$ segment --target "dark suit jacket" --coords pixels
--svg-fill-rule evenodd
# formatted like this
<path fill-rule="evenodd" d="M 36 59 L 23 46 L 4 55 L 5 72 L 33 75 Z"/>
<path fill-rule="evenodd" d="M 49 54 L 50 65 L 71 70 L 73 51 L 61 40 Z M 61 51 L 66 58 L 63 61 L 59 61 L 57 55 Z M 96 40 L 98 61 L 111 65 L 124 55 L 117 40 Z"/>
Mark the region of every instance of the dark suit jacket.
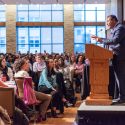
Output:
<path fill-rule="evenodd" d="M 114 54 L 116 54 L 118 59 L 123 60 L 125 60 L 125 28 L 122 24 L 118 23 L 117 23 L 115 27 L 113 28 L 111 32 L 111 36 L 110 39 L 103 39 L 103 42 L 108 45 L 111 45 L 112 51 L 113 49 Z"/>

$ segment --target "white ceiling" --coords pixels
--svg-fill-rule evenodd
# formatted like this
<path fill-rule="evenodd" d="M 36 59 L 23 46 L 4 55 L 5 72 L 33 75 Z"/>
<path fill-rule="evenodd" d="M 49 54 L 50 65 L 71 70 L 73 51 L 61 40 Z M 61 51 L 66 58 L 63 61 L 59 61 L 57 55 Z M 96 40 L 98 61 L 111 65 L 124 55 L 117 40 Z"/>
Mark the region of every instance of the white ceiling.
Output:
<path fill-rule="evenodd" d="M 100 4 L 104 3 L 108 3 L 112 0 L 0 0 L 0 4 L 58 4 L 56 3 L 63 4 L 81 4 L 85 3 L 94 4 L 99 3 Z"/>

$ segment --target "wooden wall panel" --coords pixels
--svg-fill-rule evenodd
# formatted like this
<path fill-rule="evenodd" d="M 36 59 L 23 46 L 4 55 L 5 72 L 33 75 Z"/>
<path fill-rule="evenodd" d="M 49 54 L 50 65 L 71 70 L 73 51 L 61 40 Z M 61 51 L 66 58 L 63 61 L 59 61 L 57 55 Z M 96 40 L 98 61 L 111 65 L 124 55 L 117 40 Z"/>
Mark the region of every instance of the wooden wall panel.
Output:
<path fill-rule="evenodd" d="M 62 22 L 18 22 L 17 21 L 16 26 L 64 26 L 64 23 Z"/>
<path fill-rule="evenodd" d="M 6 25 L 5 22 L 0 22 L 0 26 L 5 26 Z"/>
<path fill-rule="evenodd" d="M 84 26 L 82 25 L 87 26 L 96 26 L 94 25 L 101 26 L 105 26 L 105 22 L 74 22 L 74 26 Z"/>

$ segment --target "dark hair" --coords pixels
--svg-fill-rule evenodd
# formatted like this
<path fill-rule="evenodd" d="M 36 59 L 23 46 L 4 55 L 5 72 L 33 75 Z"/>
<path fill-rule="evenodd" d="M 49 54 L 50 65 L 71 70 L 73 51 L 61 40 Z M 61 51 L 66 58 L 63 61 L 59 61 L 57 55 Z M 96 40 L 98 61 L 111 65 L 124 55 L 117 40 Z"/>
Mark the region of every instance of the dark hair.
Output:
<path fill-rule="evenodd" d="M 114 15 L 110 15 L 108 16 L 107 17 L 107 18 L 111 18 L 111 20 L 116 20 L 114 21 L 118 22 L 118 20 L 116 16 Z"/>
<path fill-rule="evenodd" d="M 45 56 L 40 54 L 36 54 L 36 57 L 41 58 L 39 59 L 45 60 Z"/>
<path fill-rule="evenodd" d="M 1 58 L 0 61 L 0 71 L 2 72 L 2 76 L 3 74 L 6 78 L 8 82 L 9 80 L 8 71 L 8 67 L 7 66 L 3 67 L 2 65 L 2 61 L 5 59 L 6 60 L 5 58 Z"/>
<path fill-rule="evenodd" d="M 61 60 L 61 64 L 59 64 L 59 66 L 64 67 L 65 65 L 64 58 L 62 57 L 61 56 L 58 60 L 58 61 Z"/>
<path fill-rule="evenodd" d="M 13 67 L 15 72 L 16 72 L 20 71 L 23 65 L 24 65 L 26 61 L 23 57 L 22 59 L 18 59 L 17 62 L 16 60 Z"/>
<path fill-rule="evenodd" d="M 51 75 L 55 75 L 56 74 L 53 67 L 50 72 L 49 65 L 49 60 L 46 60 L 48 61 L 44 61 L 46 62 L 47 72 L 47 77 L 51 77 Z"/>
<path fill-rule="evenodd" d="M 3 69 L 2 62 L 5 58 L 6 61 L 6 58 L 4 57 L 2 58 L 0 58 L 0 69 Z M 5 67 L 7 67 L 6 65 Z"/>
<path fill-rule="evenodd" d="M 85 60 L 85 56 L 81 54 L 79 54 L 76 59 L 76 63 L 78 64 L 79 58 L 81 55 L 83 59 L 82 62 L 83 64 Z"/>
<path fill-rule="evenodd" d="M 0 58 L 0 69 L 2 69 L 2 60 L 5 58 Z"/>

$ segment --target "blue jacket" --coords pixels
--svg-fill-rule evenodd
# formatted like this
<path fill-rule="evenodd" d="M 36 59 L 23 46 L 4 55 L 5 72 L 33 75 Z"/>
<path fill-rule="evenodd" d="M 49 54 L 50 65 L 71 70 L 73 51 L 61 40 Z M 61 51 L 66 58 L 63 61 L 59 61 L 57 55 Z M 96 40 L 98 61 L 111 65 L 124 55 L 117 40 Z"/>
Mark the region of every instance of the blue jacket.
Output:
<path fill-rule="evenodd" d="M 111 36 L 110 39 L 103 39 L 103 42 L 108 45 L 111 45 L 111 47 L 115 55 L 117 55 L 118 59 L 120 59 L 125 60 L 125 28 L 122 24 L 118 23 L 117 23 L 115 27 L 113 28 L 111 32 Z"/>
<path fill-rule="evenodd" d="M 42 85 L 48 87 L 46 88 L 51 88 L 51 89 L 55 88 L 57 84 L 56 83 L 56 76 L 47 77 L 47 68 L 44 68 L 40 75 L 40 77 L 38 87 Z"/>

